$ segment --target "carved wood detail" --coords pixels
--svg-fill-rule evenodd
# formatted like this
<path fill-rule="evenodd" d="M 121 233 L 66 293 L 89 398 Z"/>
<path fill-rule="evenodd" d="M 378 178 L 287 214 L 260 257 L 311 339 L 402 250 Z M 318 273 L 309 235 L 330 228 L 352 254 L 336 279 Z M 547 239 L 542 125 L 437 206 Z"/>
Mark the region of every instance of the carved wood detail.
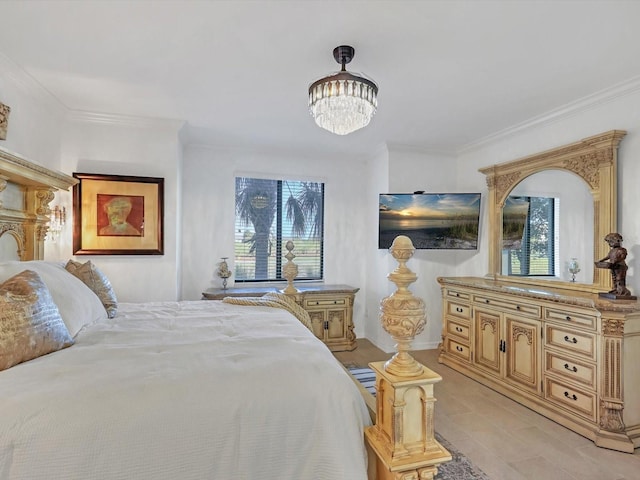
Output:
<path fill-rule="evenodd" d="M 571 172 L 582 178 L 590 189 L 594 204 L 594 258 L 604 258 L 609 248 L 602 239 L 609 233 L 617 231 L 617 148 L 626 131 L 612 130 L 573 143 L 512 161 L 483 168 L 478 171 L 485 174 L 489 195 L 489 275 L 495 278 L 502 278 L 502 209 L 509 194 L 516 185 L 529 176 L 545 170 L 563 170 Z M 568 289 L 596 292 L 611 289 L 611 279 L 608 272 L 595 268 L 592 285 L 566 283 Z M 526 284 L 547 285 L 550 280 L 520 277 L 517 282 Z"/>
<path fill-rule="evenodd" d="M 603 319 L 603 323 L 602 326 L 603 330 L 603 334 L 609 336 L 622 336 L 624 332 L 624 320 L 618 319 Z"/>
<path fill-rule="evenodd" d="M 512 337 L 513 341 L 516 341 L 519 336 L 522 335 L 526 337 L 529 345 L 532 345 L 533 341 L 532 334 L 533 336 L 533 330 L 530 328 L 526 328 L 519 326 L 514 326 L 512 329 Z"/>
<path fill-rule="evenodd" d="M 486 316 L 481 316 L 480 319 L 480 330 L 484 330 L 486 326 L 490 326 L 492 329 L 493 333 L 497 333 L 497 321 L 495 318 Z"/>
<path fill-rule="evenodd" d="M 8 183 L 14 184 L 21 188 L 25 195 L 25 205 L 20 211 L 10 210 L 2 210 L 0 201 L 0 224 L 9 225 L 19 225 L 19 228 L 15 226 L 6 227 L 18 240 L 20 250 L 19 255 L 21 260 L 43 259 L 44 253 L 44 242 L 48 229 L 49 216 L 50 212 L 49 203 L 54 199 L 54 192 L 60 189 L 67 190 L 79 181 L 75 178 L 29 161 L 17 155 L 0 148 L 0 192 L 5 189 Z"/>
<path fill-rule="evenodd" d="M 596 293 L 577 292 L 566 288 L 558 282 L 557 286 L 526 286 L 518 282 L 484 277 L 439 277 L 443 299 L 443 343 L 446 347 L 454 342 L 469 350 L 463 355 L 450 348 L 440 348 L 439 361 L 469 376 L 594 441 L 597 446 L 629 453 L 640 447 L 640 383 L 636 369 L 640 362 L 640 303 L 628 300 L 616 301 L 605 300 Z M 450 307 L 460 301 L 458 297 L 468 299 L 471 330 L 468 340 L 459 336 L 453 327 L 461 321 Z M 498 348 L 498 337 L 489 331 L 493 326 L 492 315 L 505 321 L 497 324 L 507 336 L 507 347 Z M 495 350 L 507 353 L 506 362 L 498 370 Z M 519 313 L 506 313 L 506 306 L 516 309 Z M 521 335 L 525 335 L 530 345 L 526 345 Z M 488 297 L 496 301 L 485 303 Z"/>
<path fill-rule="evenodd" d="M 0 236 L 6 233 L 12 235 L 15 239 L 18 247 L 17 254 L 19 259 L 25 260 L 25 255 L 26 235 L 25 230 L 23 225 L 19 223 L 0 222 Z"/>
<path fill-rule="evenodd" d="M 50 215 L 51 211 L 49 204 L 54 198 L 55 196 L 53 191 L 49 189 L 36 189 L 35 192 L 36 199 L 38 200 L 36 207 L 36 214 L 39 215 L 46 216 Z"/>

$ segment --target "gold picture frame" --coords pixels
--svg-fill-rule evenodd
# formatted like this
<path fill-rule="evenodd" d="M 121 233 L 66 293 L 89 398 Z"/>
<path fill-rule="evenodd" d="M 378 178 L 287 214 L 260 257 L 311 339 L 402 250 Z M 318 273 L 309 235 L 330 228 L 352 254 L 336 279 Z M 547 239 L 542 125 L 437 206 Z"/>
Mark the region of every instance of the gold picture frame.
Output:
<path fill-rule="evenodd" d="M 75 172 L 72 176 L 79 180 L 73 191 L 74 230 L 73 235 L 73 254 L 79 255 L 164 255 L 163 233 L 164 178 L 80 173 Z"/>
<path fill-rule="evenodd" d="M 8 124 L 9 116 L 11 109 L 9 106 L 4 104 L 0 101 L 0 140 L 6 140 L 8 128 Z"/>

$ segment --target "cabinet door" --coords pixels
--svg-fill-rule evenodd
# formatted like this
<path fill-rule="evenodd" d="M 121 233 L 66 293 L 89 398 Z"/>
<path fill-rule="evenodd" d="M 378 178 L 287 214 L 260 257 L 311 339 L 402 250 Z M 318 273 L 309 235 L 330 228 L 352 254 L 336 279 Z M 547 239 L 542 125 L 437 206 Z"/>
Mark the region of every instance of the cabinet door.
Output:
<path fill-rule="evenodd" d="M 335 340 L 339 340 L 343 341 L 346 337 L 346 322 L 347 314 L 345 308 L 340 308 L 338 309 L 329 309 L 327 312 L 328 322 L 326 334 L 327 341 Z"/>
<path fill-rule="evenodd" d="M 541 346 L 540 337 L 541 328 L 539 322 L 506 315 L 505 319 L 506 333 L 505 344 L 506 356 L 505 377 L 510 383 L 537 393 L 541 392 L 541 355 L 540 350 Z"/>
<path fill-rule="evenodd" d="M 474 312 L 475 345 L 473 359 L 476 366 L 484 370 L 497 375 L 501 375 L 501 353 L 500 349 L 501 343 L 501 319 L 499 313 L 487 311 L 477 308 Z"/>
<path fill-rule="evenodd" d="M 312 331 L 316 337 L 325 342 L 325 310 L 308 310 L 309 315 L 311 320 Z"/>

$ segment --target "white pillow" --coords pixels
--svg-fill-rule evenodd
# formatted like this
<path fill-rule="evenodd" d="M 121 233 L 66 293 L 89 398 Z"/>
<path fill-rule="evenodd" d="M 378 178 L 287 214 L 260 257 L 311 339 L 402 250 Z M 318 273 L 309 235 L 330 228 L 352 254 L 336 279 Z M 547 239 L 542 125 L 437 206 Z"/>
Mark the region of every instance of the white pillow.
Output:
<path fill-rule="evenodd" d="M 96 294 L 80 280 L 66 270 L 62 262 L 50 262 L 38 260 L 24 262 L 16 261 L 0 262 L 0 283 L 17 274 L 27 269 L 35 271 L 39 274 L 49 290 L 64 322 L 72 337 L 75 337 L 82 327 L 90 323 L 107 319 L 107 313 L 102 303 Z"/>

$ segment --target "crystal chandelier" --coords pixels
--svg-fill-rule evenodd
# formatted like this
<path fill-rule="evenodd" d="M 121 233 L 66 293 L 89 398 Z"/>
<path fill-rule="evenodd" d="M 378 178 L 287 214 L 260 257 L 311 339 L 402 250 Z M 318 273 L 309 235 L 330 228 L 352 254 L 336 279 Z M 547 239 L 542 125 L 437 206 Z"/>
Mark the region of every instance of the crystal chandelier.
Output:
<path fill-rule="evenodd" d="M 337 46 L 333 52 L 334 59 L 343 66 L 340 72 L 324 77 L 312 83 L 309 88 L 309 106 L 310 112 L 318 126 L 338 135 L 345 135 L 367 126 L 377 109 L 377 102 L 378 86 L 371 80 L 360 75 L 347 72 L 345 67 L 352 59 L 354 55 L 354 48 L 350 46 Z"/>

